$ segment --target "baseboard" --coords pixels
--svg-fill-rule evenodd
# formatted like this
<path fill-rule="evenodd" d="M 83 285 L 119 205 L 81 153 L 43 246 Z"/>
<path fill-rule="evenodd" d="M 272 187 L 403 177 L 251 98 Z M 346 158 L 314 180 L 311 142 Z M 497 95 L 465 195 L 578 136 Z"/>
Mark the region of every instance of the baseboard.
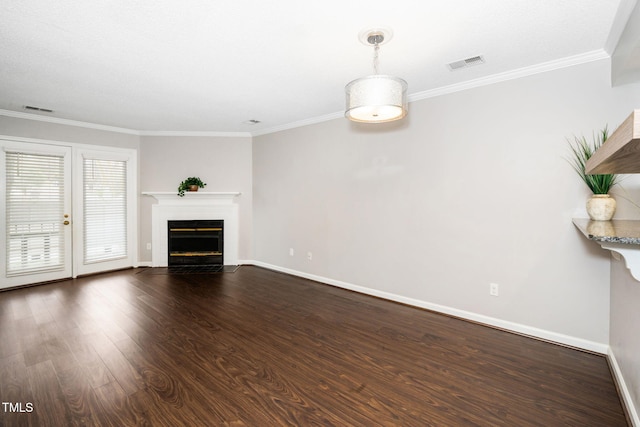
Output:
<path fill-rule="evenodd" d="M 629 390 L 623 376 L 612 349 L 610 348 L 607 355 L 608 360 L 620 395 L 626 412 L 633 427 L 640 427 L 640 415 L 637 408 L 635 406 Z"/>
<path fill-rule="evenodd" d="M 134 266 L 135 268 L 142 267 L 153 267 L 153 265 L 152 261 L 140 261 Z M 238 260 L 237 266 L 238 265 L 242 265 L 244 264 L 249 265 L 253 264 L 258 265 L 253 262 L 254 261 L 244 260 Z"/>
<path fill-rule="evenodd" d="M 404 304 L 422 308 L 505 330 L 559 344 L 606 355 L 610 349 L 608 345 L 537 328 L 454 308 L 377 290 L 349 283 L 290 269 L 254 260 L 255 261 L 244 261 L 243 264 L 250 264 L 323 283 L 361 293 Z"/>

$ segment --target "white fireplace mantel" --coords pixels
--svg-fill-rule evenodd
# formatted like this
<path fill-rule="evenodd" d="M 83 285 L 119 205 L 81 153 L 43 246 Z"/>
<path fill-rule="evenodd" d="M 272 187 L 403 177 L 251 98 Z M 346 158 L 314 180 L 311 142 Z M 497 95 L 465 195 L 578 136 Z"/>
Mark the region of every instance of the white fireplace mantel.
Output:
<path fill-rule="evenodd" d="M 201 191 L 191 192 L 185 192 L 183 197 L 180 196 L 175 192 L 142 192 L 143 195 L 152 196 L 161 204 L 179 204 L 183 205 L 185 202 L 203 204 L 213 204 L 211 203 L 224 204 L 233 203 L 234 199 L 240 195 L 240 192 L 205 192 Z"/>
<path fill-rule="evenodd" d="M 224 220 L 224 265 L 237 265 L 239 254 L 239 227 L 238 204 L 234 202 L 241 192 L 199 192 L 185 192 L 184 197 L 178 196 L 176 192 L 142 192 L 143 195 L 154 197 L 158 202 L 152 206 L 152 267 L 166 267 L 168 263 L 168 235 L 167 222 L 171 220 L 192 220 L 205 219 Z"/>

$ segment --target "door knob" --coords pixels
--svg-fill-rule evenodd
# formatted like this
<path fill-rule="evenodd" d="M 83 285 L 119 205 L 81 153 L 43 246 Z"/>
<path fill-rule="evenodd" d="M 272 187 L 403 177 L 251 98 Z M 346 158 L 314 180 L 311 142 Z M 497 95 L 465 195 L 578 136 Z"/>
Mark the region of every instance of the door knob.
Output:
<path fill-rule="evenodd" d="M 70 223 L 70 221 L 66 220 L 62 223 L 65 225 L 69 225 Z"/>

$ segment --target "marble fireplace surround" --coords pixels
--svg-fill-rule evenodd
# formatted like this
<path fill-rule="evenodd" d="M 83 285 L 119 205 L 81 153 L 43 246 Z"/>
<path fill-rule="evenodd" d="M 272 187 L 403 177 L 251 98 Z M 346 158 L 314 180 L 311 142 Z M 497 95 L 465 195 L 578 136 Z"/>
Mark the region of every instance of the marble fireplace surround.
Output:
<path fill-rule="evenodd" d="M 168 263 L 168 238 L 167 221 L 172 220 L 192 220 L 201 219 L 224 220 L 224 265 L 237 265 L 239 254 L 239 231 L 238 204 L 234 201 L 242 193 L 238 192 L 199 192 L 186 192 L 184 197 L 180 197 L 174 192 L 142 192 L 143 195 L 154 197 L 159 202 L 152 206 L 152 267 L 166 267 Z"/>

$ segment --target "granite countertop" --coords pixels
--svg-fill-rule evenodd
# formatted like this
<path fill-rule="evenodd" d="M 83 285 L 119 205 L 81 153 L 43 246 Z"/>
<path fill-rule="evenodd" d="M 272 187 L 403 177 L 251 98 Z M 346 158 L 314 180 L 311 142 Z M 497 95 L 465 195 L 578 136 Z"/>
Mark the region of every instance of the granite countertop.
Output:
<path fill-rule="evenodd" d="M 634 245 L 640 245 L 640 220 L 622 220 L 600 221 L 595 221 L 588 219 L 578 218 L 574 218 L 572 223 L 589 239 L 599 242 L 620 243 Z"/>

